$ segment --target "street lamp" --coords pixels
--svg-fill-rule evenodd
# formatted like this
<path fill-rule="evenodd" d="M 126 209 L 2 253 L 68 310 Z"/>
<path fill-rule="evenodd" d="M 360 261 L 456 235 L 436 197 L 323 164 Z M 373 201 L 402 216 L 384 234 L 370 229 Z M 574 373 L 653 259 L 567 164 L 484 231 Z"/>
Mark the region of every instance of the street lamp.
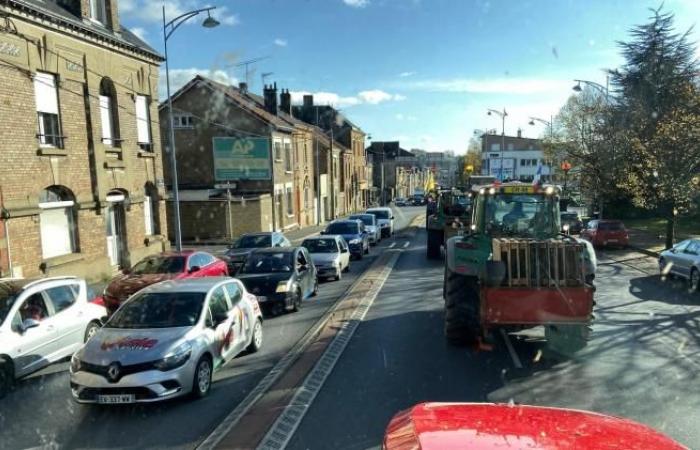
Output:
<path fill-rule="evenodd" d="M 168 121 L 171 158 L 171 171 L 174 208 L 174 218 L 176 245 L 176 251 L 182 251 L 182 240 L 179 197 L 179 190 L 177 172 L 176 149 L 173 120 L 173 111 L 169 75 L 169 63 L 167 43 L 168 40 L 178 27 L 191 18 L 203 12 L 207 12 L 207 18 L 203 21 L 202 26 L 206 28 L 213 28 L 221 24 L 211 16 L 210 11 L 217 7 L 210 7 L 199 9 L 184 13 L 168 22 L 166 22 L 165 9 L 165 4 L 162 9 L 163 23 L 164 49 L 166 68 L 166 79 L 168 110 Z"/>
<path fill-rule="evenodd" d="M 602 84 L 587 80 L 575 79 L 574 80 L 577 84 L 572 87 L 572 90 L 579 93 L 583 90 L 581 86 L 582 83 L 595 89 L 605 95 L 606 103 L 609 102 L 609 75 L 606 75 L 606 83 L 604 87 Z"/>
<path fill-rule="evenodd" d="M 536 122 L 542 123 L 543 124 L 549 127 L 550 140 L 551 139 L 553 138 L 553 118 L 551 115 L 549 121 L 536 117 L 529 117 L 530 121 L 529 120 L 529 125 L 534 126 Z"/>
<path fill-rule="evenodd" d="M 499 116 L 502 120 L 502 140 L 501 153 L 500 174 L 499 178 L 501 182 L 504 179 L 503 174 L 503 159 L 505 148 L 505 119 L 508 115 L 508 114 L 504 106 L 503 111 L 492 109 L 488 109 L 487 113 L 489 116 L 494 114 Z"/>

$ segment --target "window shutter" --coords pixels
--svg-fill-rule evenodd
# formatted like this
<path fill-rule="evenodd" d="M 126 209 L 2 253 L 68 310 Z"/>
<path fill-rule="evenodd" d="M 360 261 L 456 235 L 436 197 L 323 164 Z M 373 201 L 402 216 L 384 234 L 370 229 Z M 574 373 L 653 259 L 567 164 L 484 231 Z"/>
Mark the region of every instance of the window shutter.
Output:
<path fill-rule="evenodd" d="M 102 133 L 103 143 L 107 145 L 112 145 L 112 126 L 111 105 L 111 101 L 110 97 L 106 96 L 99 96 L 100 112 L 102 129 Z"/>
<path fill-rule="evenodd" d="M 144 210 L 145 226 L 145 233 L 148 237 L 154 234 L 154 226 L 152 214 L 152 202 L 151 197 L 147 195 L 144 199 L 144 203 L 143 206 Z"/>
<path fill-rule="evenodd" d="M 150 144 L 151 140 L 150 137 L 150 133 L 148 105 L 147 97 L 139 95 L 137 95 L 136 100 L 137 137 L 138 143 L 143 143 Z"/>
<path fill-rule="evenodd" d="M 56 208 L 52 209 L 42 209 L 40 216 L 40 225 L 42 249 L 42 254 L 44 258 L 49 258 L 66 254 L 72 253 L 72 245 L 69 215 L 71 211 L 67 208 Z"/>
<path fill-rule="evenodd" d="M 36 104 L 37 111 L 45 113 L 55 114 L 59 114 L 56 87 L 56 80 L 53 74 L 37 72 L 34 77 L 34 84 Z"/>

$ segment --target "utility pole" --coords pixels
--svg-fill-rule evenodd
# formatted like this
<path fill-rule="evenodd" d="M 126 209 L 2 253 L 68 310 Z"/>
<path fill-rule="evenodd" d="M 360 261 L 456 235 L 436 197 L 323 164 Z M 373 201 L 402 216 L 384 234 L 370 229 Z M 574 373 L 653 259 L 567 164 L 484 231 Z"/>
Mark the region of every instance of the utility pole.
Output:
<path fill-rule="evenodd" d="M 276 211 L 275 190 L 275 186 L 274 165 L 275 161 L 273 136 L 271 131 L 270 136 L 270 163 L 271 185 L 271 191 L 272 227 L 272 231 L 276 231 Z"/>

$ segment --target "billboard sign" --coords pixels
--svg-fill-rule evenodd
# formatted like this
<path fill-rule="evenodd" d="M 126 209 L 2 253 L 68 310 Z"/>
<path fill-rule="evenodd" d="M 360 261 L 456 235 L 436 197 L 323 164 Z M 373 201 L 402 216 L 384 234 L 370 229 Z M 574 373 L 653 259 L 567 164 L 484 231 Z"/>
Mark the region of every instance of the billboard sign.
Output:
<path fill-rule="evenodd" d="M 271 180 L 270 155 L 270 138 L 247 138 L 225 137 L 213 137 L 214 178 L 216 182 L 242 180 Z"/>

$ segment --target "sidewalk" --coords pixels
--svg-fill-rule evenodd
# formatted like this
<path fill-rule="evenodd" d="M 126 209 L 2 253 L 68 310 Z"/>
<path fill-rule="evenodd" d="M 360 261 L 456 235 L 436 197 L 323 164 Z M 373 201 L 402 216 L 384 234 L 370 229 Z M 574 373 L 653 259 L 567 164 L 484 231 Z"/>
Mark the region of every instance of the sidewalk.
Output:
<path fill-rule="evenodd" d="M 665 234 L 657 234 L 647 231 L 631 228 L 628 229 L 630 239 L 629 240 L 631 248 L 651 256 L 657 257 L 661 251 L 665 249 Z M 676 242 L 691 238 L 700 239 L 700 235 L 696 234 L 678 233 L 676 235 Z"/>

